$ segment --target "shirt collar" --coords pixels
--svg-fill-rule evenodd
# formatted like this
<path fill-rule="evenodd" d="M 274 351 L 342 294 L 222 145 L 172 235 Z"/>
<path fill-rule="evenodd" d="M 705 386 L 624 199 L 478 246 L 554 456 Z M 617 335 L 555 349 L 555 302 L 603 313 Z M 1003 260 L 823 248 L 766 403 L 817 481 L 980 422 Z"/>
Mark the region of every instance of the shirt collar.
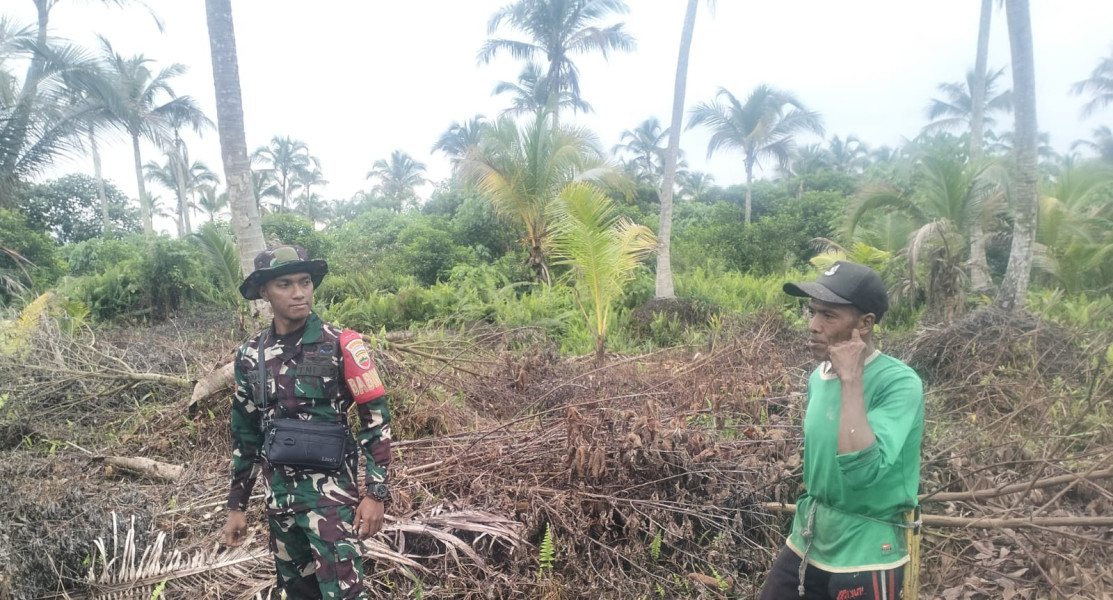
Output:
<path fill-rule="evenodd" d="M 833 380 L 838 378 L 832 369 L 830 361 L 824 361 L 819 368 L 819 373 L 821 378 L 827 380 Z M 875 348 L 866 358 L 864 362 L 864 366 L 867 366 L 880 355 L 880 350 Z"/>
<path fill-rule="evenodd" d="M 282 345 L 282 349 L 278 356 L 283 362 L 299 353 L 303 345 L 315 343 L 321 338 L 323 330 L 323 324 L 320 318 L 315 312 L 311 312 L 302 330 L 301 336 L 292 340 L 288 338 Z M 269 330 L 270 344 L 278 344 L 280 338 L 275 332 L 273 320 Z"/>

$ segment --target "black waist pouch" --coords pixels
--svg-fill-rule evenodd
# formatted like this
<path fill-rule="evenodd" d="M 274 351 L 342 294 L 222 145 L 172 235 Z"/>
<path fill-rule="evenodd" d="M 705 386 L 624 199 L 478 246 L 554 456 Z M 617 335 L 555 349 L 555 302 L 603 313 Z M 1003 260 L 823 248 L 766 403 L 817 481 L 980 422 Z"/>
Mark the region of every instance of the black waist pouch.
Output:
<path fill-rule="evenodd" d="M 322 470 L 337 470 L 343 465 L 348 433 L 346 426 L 336 422 L 310 421 L 285 418 L 270 421 L 265 438 L 265 452 L 267 461 L 274 465 L 298 467 Z"/>

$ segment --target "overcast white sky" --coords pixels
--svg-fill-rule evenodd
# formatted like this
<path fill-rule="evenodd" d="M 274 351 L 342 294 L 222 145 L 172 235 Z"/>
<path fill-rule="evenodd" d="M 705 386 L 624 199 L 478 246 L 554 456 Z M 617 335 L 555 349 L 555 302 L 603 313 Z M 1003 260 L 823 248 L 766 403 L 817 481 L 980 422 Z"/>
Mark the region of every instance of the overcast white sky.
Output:
<path fill-rule="evenodd" d="M 520 64 L 507 59 L 481 67 L 475 62 L 491 13 L 510 0 L 233 0 L 248 146 L 251 150 L 282 134 L 306 141 L 330 183 L 321 193 L 327 198 L 345 198 L 372 185 L 364 179 L 373 162 L 400 148 L 427 164 L 431 180 L 449 176 L 448 159 L 430 153 L 431 146 L 453 120 L 461 121 L 478 113 L 494 117 L 508 102 L 489 94 L 498 80 L 515 80 Z M 914 137 L 925 123 L 924 109 L 941 81 L 959 81 L 974 63 L 979 0 L 894 1 L 890 0 L 782 0 L 762 2 L 719 0 L 714 15 L 701 2 L 689 67 L 687 107 L 712 98 L 720 85 L 742 98 L 757 84 L 765 83 L 794 92 L 810 108 L 824 115 L 828 136 L 854 134 L 872 146 L 899 144 L 904 137 Z M 575 118 L 598 133 L 605 149 L 617 144 L 621 132 L 654 115 L 668 124 L 684 0 L 628 0 L 631 12 L 623 18 L 639 45 L 634 53 L 580 58 L 582 94 L 597 112 Z M 1069 94 L 1070 83 L 1086 78 L 1101 58 L 1113 50 L 1113 0 L 1031 0 L 1039 125 L 1060 152 L 1101 124 L 1113 124 L 1113 107 L 1083 122 L 1078 115 L 1083 99 Z M 160 34 L 143 7 L 115 8 L 92 2 L 62 1 L 50 16 L 54 34 L 93 47 L 95 33 L 103 34 L 125 55 L 142 53 L 162 65 L 179 61 L 191 69 L 174 87 L 179 94 L 193 95 L 214 121 L 216 116 L 203 0 L 147 0 L 166 25 Z M 720 186 L 744 181 L 739 154 L 721 151 L 706 159 L 707 134 L 697 129 L 684 132 L 681 142 L 691 168 L 711 172 Z M 106 176 L 132 197 L 136 188 L 130 145 L 120 138 L 103 150 Z M 998 8 L 991 30 L 990 68 L 1008 65 L 1009 53 L 1005 14 Z M 190 142 L 191 153 L 223 176 L 216 131 Z M 4 0 L 1 12 L 28 24 L 35 22 L 32 0 Z M 49 177 L 73 171 L 92 172 L 91 159 L 59 163 Z M 153 146 L 145 146 L 143 160 L 163 158 Z"/>

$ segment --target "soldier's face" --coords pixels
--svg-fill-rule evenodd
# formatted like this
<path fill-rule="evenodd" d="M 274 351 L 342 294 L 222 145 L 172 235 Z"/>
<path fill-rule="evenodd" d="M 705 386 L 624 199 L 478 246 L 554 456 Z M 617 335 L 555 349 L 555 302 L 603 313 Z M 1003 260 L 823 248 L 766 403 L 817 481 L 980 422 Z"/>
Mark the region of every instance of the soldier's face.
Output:
<path fill-rule="evenodd" d="M 308 317 L 312 308 L 314 287 L 311 276 L 307 273 L 296 273 L 276 277 L 260 289 L 260 294 L 271 306 L 275 317 L 293 321 L 303 320 Z"/>

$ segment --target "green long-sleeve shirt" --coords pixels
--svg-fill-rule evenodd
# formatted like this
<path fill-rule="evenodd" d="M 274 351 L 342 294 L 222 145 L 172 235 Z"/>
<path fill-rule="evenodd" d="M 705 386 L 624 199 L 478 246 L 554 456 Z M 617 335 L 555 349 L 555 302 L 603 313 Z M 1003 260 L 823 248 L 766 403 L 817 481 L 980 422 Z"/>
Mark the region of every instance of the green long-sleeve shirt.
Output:
<path fill-rule="evenodd" d="M 830 572 L 851 572 L 894 568 L 908 561 L 908 555 L 904 529 L 891 523 L 902 523 L 903 513 L 917 507 L 924 408 L 922 381 L 912 369 L 895 358 L 876 352 L 867 361 L 863 372 L 864 398 L 868 422 L 877 440 L 864 450 L 838 455 L 838 433 L 841 411 L 841 383 L 825 362 L 811 374 L 808 386 L 808 401 L 804 424 L 804 474 L 805 494 L 799 499 L 788 546 L 802 557 L 807 550 L 807 559 L 810 564 Z M 803 534 L 814 509 L 813 536 L 810 546 Z"/>

